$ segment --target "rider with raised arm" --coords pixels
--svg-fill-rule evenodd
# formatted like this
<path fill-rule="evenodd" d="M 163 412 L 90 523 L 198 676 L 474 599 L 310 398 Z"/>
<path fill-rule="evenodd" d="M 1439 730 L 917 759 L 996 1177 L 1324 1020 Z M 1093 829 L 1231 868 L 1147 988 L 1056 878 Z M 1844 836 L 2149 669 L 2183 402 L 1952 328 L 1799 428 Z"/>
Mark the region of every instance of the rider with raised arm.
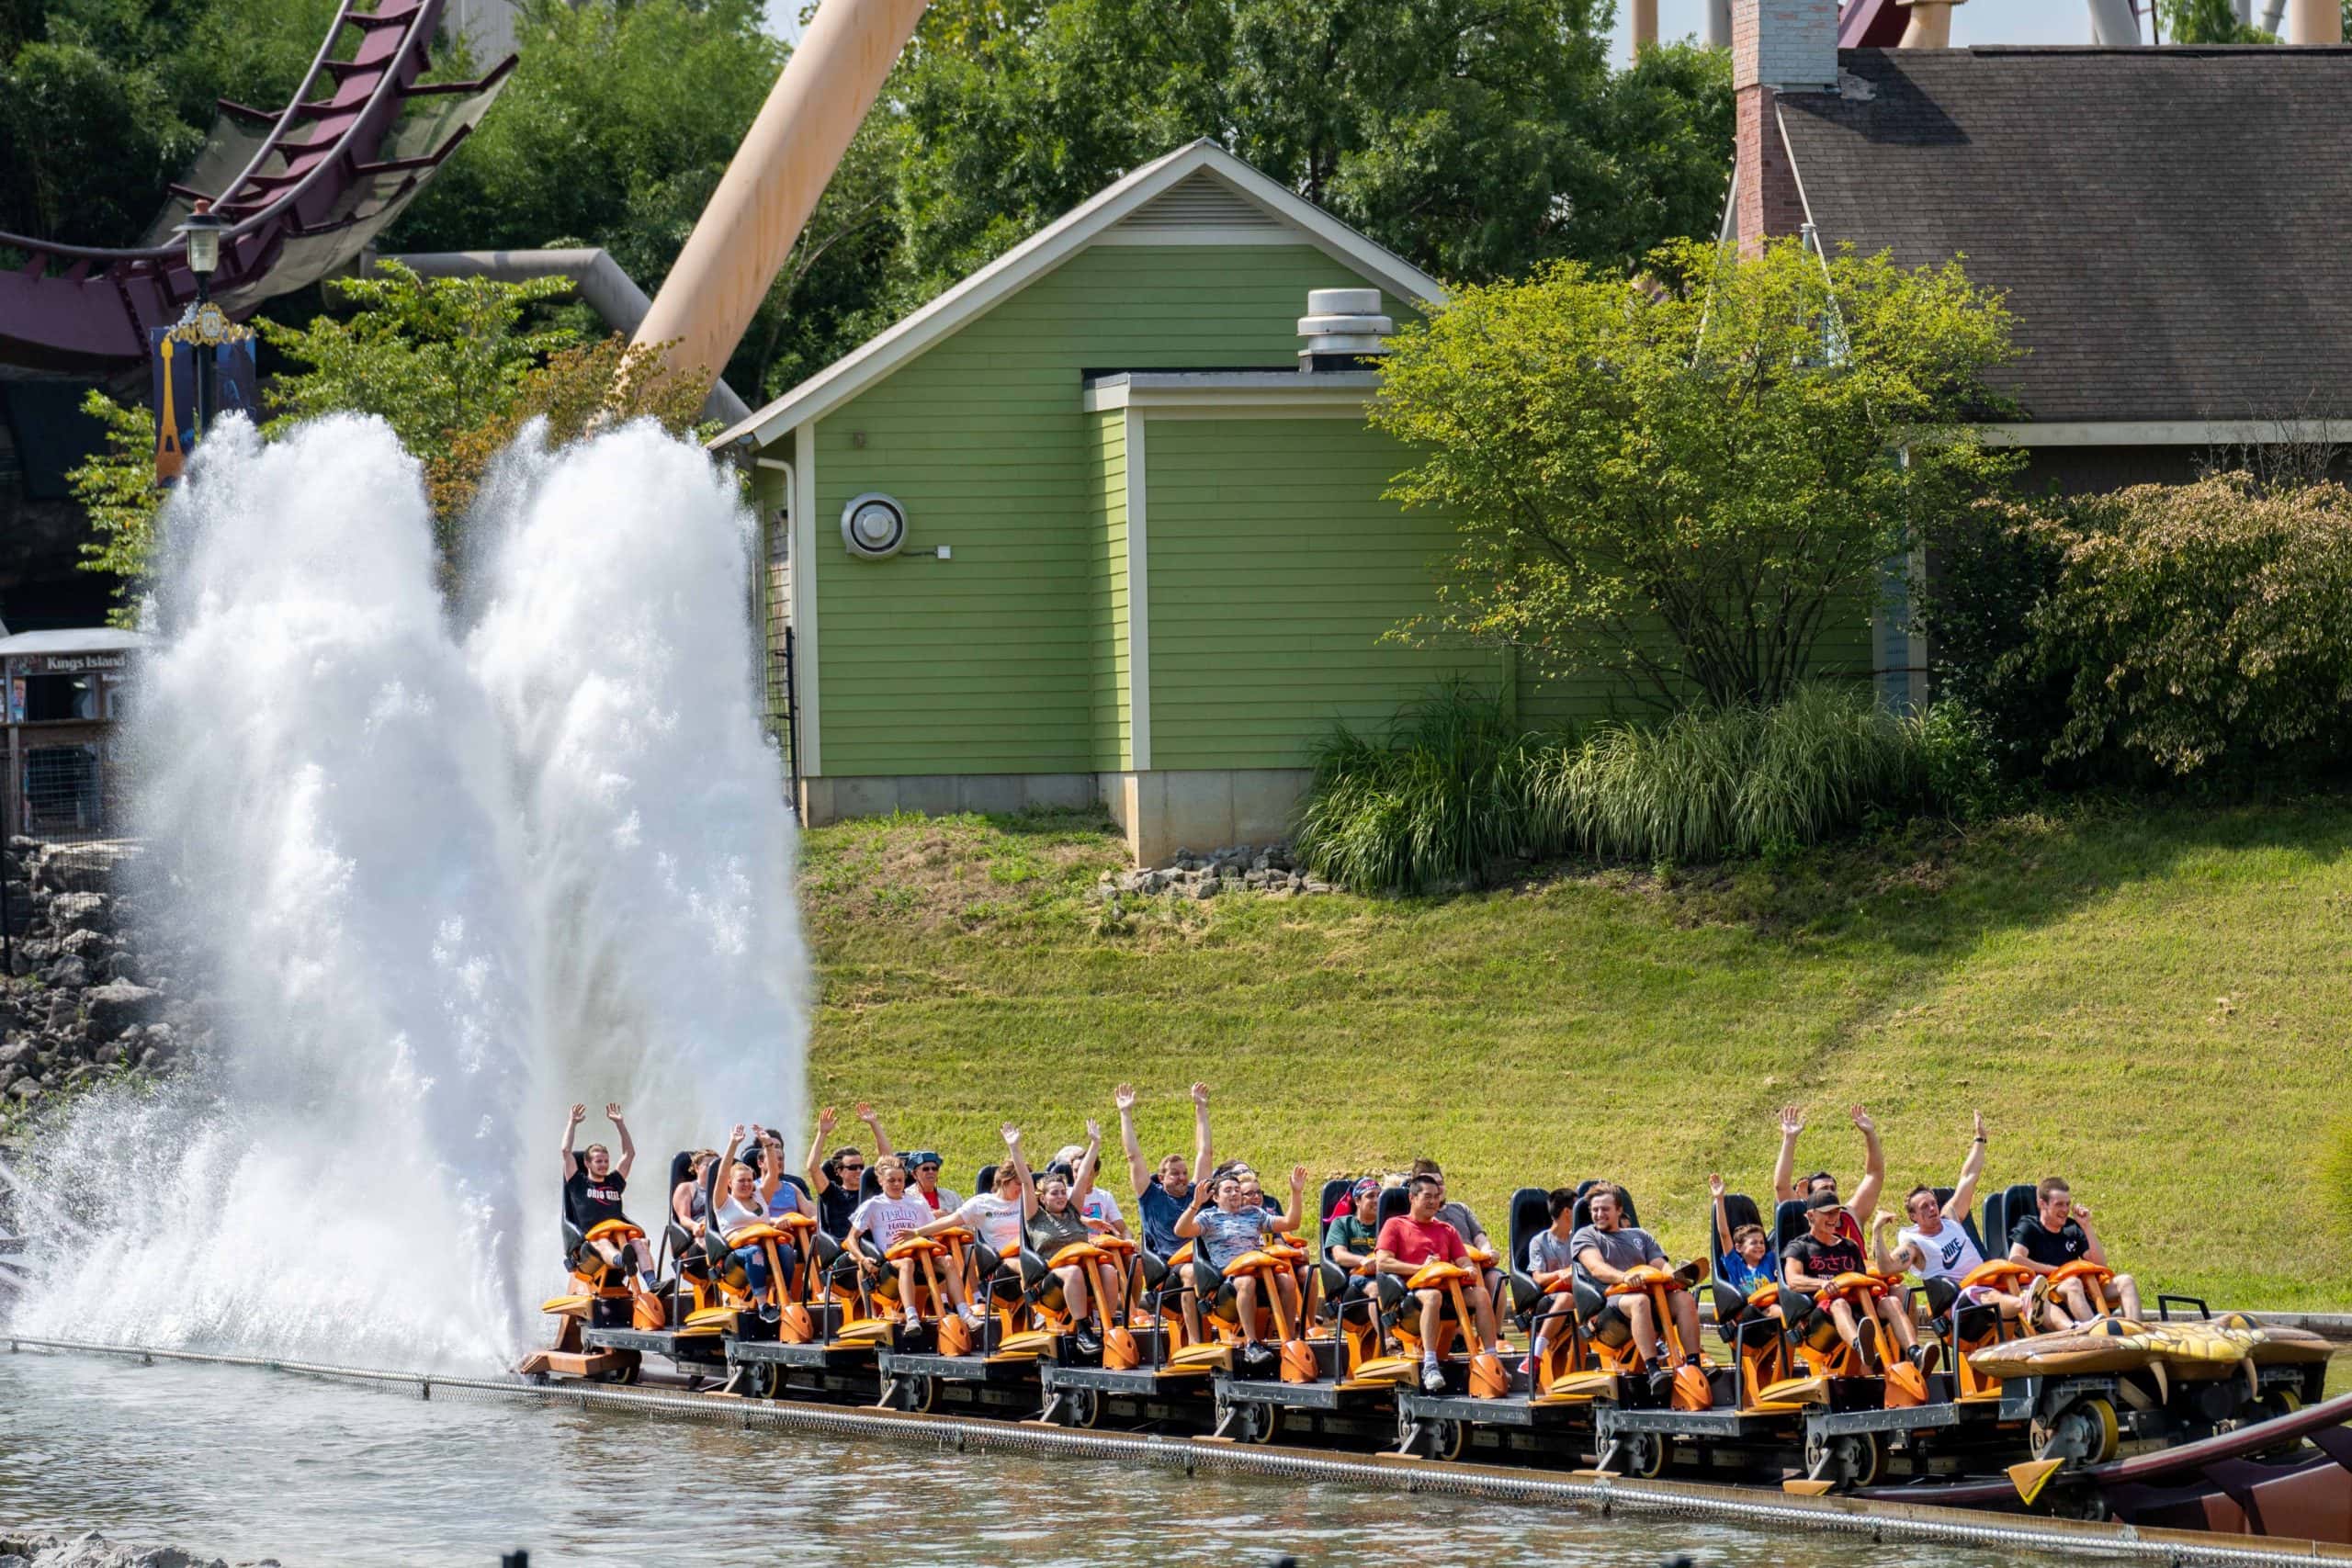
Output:
<path fill-rule="evenodd" d="M 1866 1170 L 1849 1202 L 1840 1202 L 1837 1226 L 1860 1253 L 1865 1240 L 1862 1224 L 1858 1216 L 1872 1213 L 1884 1184 L 1885 1168 L 1883 1151 L 1875 1123 L 1860 1104 L 1850 1107 L 1849 1117 L 1865 1140 Z M 1824 1168 L 1796 1182 L 1793 1179 L 1796 1140 L 1804 1128 L 1803 1107 L 1789 1105 L 1781 1111 L 1781 1143 L 1773 1175 L 1776 1201 L 1808 1200 L 1822 1192 L 1838 1193 L 1838 1178 Z"/>
<path fill-rule="evenodd" d="M 1156 1173 L 1147 1168 L 1134 1122 L 1135 1089 L 1123 1083 L 1114 1091 L 1123 1147 L 1127 1161 L 1131 1188 L 1136 1194 L 1143 1244 L 1164 1260 L 1173 1255 L 1183 1244 L 1172 1226 L 1194 1196 L 1194 1173 L 1206 1178 L 1211 1153 L 1206 1084 L 1195 1083 L 1191 1090 L 1194 1107 L 1195 1150 L 1189 1167 L 1182 1154 L 1170 1152 L 1159 1162 Z"/>
<path fill-rule="evenodd" d="M 2092 1211 L 2073 1201 L 2070 1188 L 2064 1179 L 2051 1176 L 2037 1185 L 2037 1212 L 2020 1218 L 2009 1230 L 2009 1258 L 2040 1276 L 2049 1276 L 2069 1264 L 2086 1261 L 2102 1269 L 2109 1267 L 2106 1252 L 2092 1225 Z M 2042 1298 L 2046 1325 L 2058 1330 L 2087 1323 L 2111 1309 L 2136 1322 L 2142 1303 L 2132 1277 L 2116 1273 L 2095 1291 L 2079 1279 L 2066 1280 Z"/>
<path fill-rule="evenodd" d="M 837 1123 L 836 1112 L 830 1105 L 821 1111 L 803 1169 L 816 1201 L 820 1229 L 837 1241 L 846 1241 L 851 1216 L 862 1200 L 862 1179 L 865 1167 L 865 1156 L 854 1145 L 843 1145 L 828 1158 L 821 1152 Z M 892 1152 L 869 1105 L 860 1102 L 855 1114 L 875 1133 L 877 1156 Z"/>
<path fill-rule="evenodd" d="M 609 1101 L 605 1111 L 618 1137 L 622 1153 L 616 1164 L 604 1144 L 592 1144 L 577 1157 L 572 1147 L 577 1128 L 586 1116 L 586 1105 L 575 1102 L 570 1110 L 560 1151 L 565 1215 L 584 1236 L 598 1225 L 610 1221 L 635 1226 L 623 1211 L 623 1196 L 636 1151 L 619 1103 Z M 589 1242 L 600 1258 L 624 1274 L 632 1294 L 650 1310 L 661 1310 L 653 1294 L 653 1250 L 641 1234 L 621 1245 L 607 1238 Z"/>
<path fill-rule="evenodd" d="M 1875 1216 L 1871 1236 L 1875 1265 L 1883 1275 L 1916 1270 L 1923 1282 L 1931 1312 L 1940 1314 L 1954 1305 L 1995 1304 L 2005 1317 L 2017 1317 L 2022 1307 L 2022 1299 L 1984 1284 L 1965 1286 L 1961 1282 L 1986 1261 L 1965 1228 L 1986 1156 L 1987 1140 L 1981 1111 L 1973 1116 L 1973 1137 L 1948 1205 L 1940 1201 L 1932 1187 L 1917 1186 L 1905 1195 L 1903 1204 L 1910 1224 L 1900 1230 L 1894 1249 L 1885 1247 L 1885 1230 L 1898 1223 L 1898 1216 L 1883 1213 Z"/>
<path fill-rule="evenodd" d="M 1019 1146 L 1019 1130 L 1008 1122 L 1002 1130 L 1007 1139 L 1007 1155 L 993 1172 L 993 1192 L 978 1193 L 918 1230 L 917 1234 L 933 1237 L 954 1228 L 964 1228 L 1001 1260 L 1013 1260 L 1023 1244 L 1025 1211 L 1023 1196 L 1024 1166 Z M 976 1275 L 970 1281 L 958 1283 L 964 1314 L 976 1325 L 982 1318 L 989 1284 Z"/>
<path fill-rule="evenodd" d="M 755 1143 L 751 1149 L 744 1148 L 745 1127 L 740 1123 L 733 1128 L 723 1154 L 711 1168 L 717 1189 L 707 1206 L 711 1224 L 729 1247 L 729 1263 L 743 1270 L 751 1296 L 761 1301 L 760 1315 L 771 1324 L 777 1319 L 780 1298 L 773 1292 L 766 1250 L 758 1240 L 736 1246 L 737 1238 L 749 1230 L 768 1225 L 771 1201 L 780 1181 L 780 1167 L 770 1160 L 768 1174 L 763 1177 L 747 1158 L 738 1158 L 738 1152 L 758 1158 L 757 1126 L 752 1127 Z M 797 1250 L 786 1240 L 774 1242 L 779 1265 L 789 1276 L 798 1261 Z"/>
<path fill-rule="evenodd" d="M 1840 1275 L 1865 1273 L 1863 1249 L 1846 1235 L 1839 1221 L 1844 1213 L 1834 1191 L 1824 1190 L 1806 1201 L 1807 1233 L 1785 1247 L 1781 1258 L 1784 1288 L 1817 1299 Z M 1874 1297 L 1874 1309 L 1903 1350 L 1922 1372 L 1932 1371 L 1939 1347 L 1918 1342 L 1900 1292 Z M 1860 1324 L 1847 1298 L 1835 1297 L 1826 1305 L 1838 1334 L 1855 1351 L 1871 1375 L 1882 1375 L 1884 1370 L 1872 1339 L 1862 1333 Z"/>
<path fill-rule="evenodd" d="M 1274 1233 L 1281 1218 L 1247 1196 L 1241 1178 L 1229 1171 L 1196 1185 L 1192 1200 L 1172 1228 L 1179 1238 L 1195 1241 L 1195 1257 L 1221 1272 L 1245 1255 L 1261 1249 L 1268 1236 Z M 1245 1274 L 1232 1280 L 1237 1320 L 1242 1337 L 1244 1359 L 1254 1361 L 1264 1355 L 1257 1326 L 1258 1285 L 1256 1276 Z M 1295 1323 L 1300 1305 L 1297 1284 L 1290 1269 L 1272 1273 L 1283 1312 Z M 1306 1171 L 1302 1165 L 1293 1170 L 1293 1216 L 1303 1205 Z M 1196 1298 L 1188 1285 L 1184 1299 L 1188 1325 L 1195 1320 Z M 1213 1197 L 1215 1207 L 1204 1207 Z"/>
<path fill-rule="evenodd" d="M 1074 1173 L 1065 1176 L 1057 1166 L 1040 1179 L 1034 1179 L 1023 1162 L 1014 1161 L 1021 1186 L 1026 1246 L 1050 1262 L 1065 1248 L 1090 1241 L 1091 1234 L 1083 1214 L 1083 1198 L 1091 1186 L 1099 1159 L 1099 1123 L 1089 1122 L 1090 1138 Z M 1100 1354 L 1101 1339 L 1091 1308 L 1100 1286 L 1082 1264 L 1065 1264 L 1051 1270 L 1062 1286 L 1064 1301 L 1073 1324 L 1072 1341 L 1081 1357 Z M 1019 1129 L 1009 1122 L 1002 1130 L 1010 1151 L 1017 1151 Z"/>
<path fill-rule="evenodd" d="M 1778 1260 L 1765 1229 L 1758 1224 L 1732 1226 L 1725 1210 L 1726 1184 L 1719 1173 L 1711 1173 L 1708 1179 L 1716 1247 L 1714 1276 L 1717 1281 L 1745 1301 L 1765 1286 L 1780 1284 Z M 1775 1318 L 1786 1318 L 1777 1303 L 1766 1309 Z"/>

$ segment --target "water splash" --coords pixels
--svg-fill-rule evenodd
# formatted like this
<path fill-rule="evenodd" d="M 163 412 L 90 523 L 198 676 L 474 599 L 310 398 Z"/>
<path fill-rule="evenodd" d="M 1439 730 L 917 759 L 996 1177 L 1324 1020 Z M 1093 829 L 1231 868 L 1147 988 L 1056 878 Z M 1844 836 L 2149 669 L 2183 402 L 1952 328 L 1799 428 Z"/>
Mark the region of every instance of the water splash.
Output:
<path fill-rule="evenodd" d="M 157 607 L 167 642 L 143 665 L 134 731 L 140 829 L 153 841 L 151 900 L 203 937 L 227 1017 L 223 1048 L 205 1073 L 142 1100 L 117 1092 L 88 1100 L 40 1146 L 28 1208 L 89 1233 L 45 1254 L 13 1318 L 20 1329 L 406 1365 L 482 1365 L 507 1360 L 534 1328 L 529 1304 L 555 1280 L 558 1137 L 569 1101 L 629 1100 L 641 1145 L 631 1213 L 658 1222 L 670 1148 L 709 1139 L 734 1119 L 798 1120 L 804 966 L 788 889 L 792 842 L 774 757 L 757 729 L 741 509 L 702 454 L 642 425 L 612 432 L 551 458 L 533 437 L 503 462 L 475 523 L 476 598 L 461 623 L 439 591 L 419 468 L 376 421 L 322 420 L 267 446 L 239 421 L 218 429 L 172 506 Z"/>

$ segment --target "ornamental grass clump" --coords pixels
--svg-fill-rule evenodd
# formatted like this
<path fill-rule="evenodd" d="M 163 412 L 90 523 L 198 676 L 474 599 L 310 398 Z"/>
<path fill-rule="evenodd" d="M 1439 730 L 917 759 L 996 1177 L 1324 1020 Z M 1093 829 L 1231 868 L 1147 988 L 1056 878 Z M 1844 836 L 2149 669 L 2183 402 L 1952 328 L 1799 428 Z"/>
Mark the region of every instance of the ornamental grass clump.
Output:
<path fill-rule="evenodd" d="M 1583 853 L 1685 863 L 1804 847 L 1854 828 L 1874 810 L 1916 808 L 1929 798 L 1925 726 L 1878 707 L 1867 689 L 1810 684 L 1773 707 L 1688 708 L 1657 726 L 1610 721 L 1578 736 L 1520 732 L 1503 719 L 1498 705 L 1460 687 L 1408 710 L 1377 740 L 1339 731 L 1324 746 L 1295 841 L 1305 863 L 1318 874 L 1360 891 L 1419 890 L 1483 878 L 1498 863 Z"/>

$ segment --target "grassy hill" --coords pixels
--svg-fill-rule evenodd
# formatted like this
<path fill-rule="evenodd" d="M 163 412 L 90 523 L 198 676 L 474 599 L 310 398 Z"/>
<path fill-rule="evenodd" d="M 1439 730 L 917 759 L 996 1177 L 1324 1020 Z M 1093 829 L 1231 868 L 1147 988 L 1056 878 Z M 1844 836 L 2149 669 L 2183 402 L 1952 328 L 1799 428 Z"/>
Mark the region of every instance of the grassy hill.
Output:
<path fill-rule="evenodd" d="M 1129 900 L 1115 917 L 1085 896 L 1101 871 L 1124 863 L 1106 826 L 1086 816 L 886 820 L 818 829 L 804 841 L 803 896 L 823 993 L 810 1071 L 819 1102 L 871 1099 L 900 1142 L 942 1147 L 959 1189 L 1012 1117 L 1044 1148 L 1080 1138 L 1089 1114 L 1115 1140 L 1111 1086 L 1137 1084 L 1148 1154 L 1190 1145 L 1186 1084 L 1211 1082 L 1219 1151 L 1314 1175 L 1396 1168 L 1429 1153 L 1497 1228 L 1508 1190 L 1608 1174 L 1632 1188 L 1645 1219 L 1679 1256 L 1704 1245 L 1707 1172 L 1754 1193 L 1767 1189 L 1783 1101 L 1810 1108 L 1800 1168 L 1834 1168 L 1850 1191 L 1862 1155 L 1843 1107 L 1864 1101 L 1885 1131 L 1892 1190 L 1953 1178 L 1979 1106 L 1992 1129 L 1988 1182 L 2067 1175 L 2122 1265 L 2147 1281 L 2242 1305 L 2352 1306 L 2352 1221 L 2325 1173 L 2346 1119 L 2345 1024 L 2352 999 L 2352 800 L 2323 799 L 2254 808 L 2136 807 L 1869 843 L 1783 864 L 1697 870 L 1559 867 L 1505 890 L 1431 901 L 1319 897 Z"/>

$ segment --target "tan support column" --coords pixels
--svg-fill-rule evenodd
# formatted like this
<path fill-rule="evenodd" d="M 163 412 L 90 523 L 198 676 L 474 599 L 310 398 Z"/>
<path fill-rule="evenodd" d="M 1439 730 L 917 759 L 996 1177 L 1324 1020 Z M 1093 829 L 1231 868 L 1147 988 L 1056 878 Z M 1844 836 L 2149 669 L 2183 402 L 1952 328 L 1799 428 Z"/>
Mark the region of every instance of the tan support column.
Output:
<path fill-rule="evenodd" d="M 2283 37 L 2289 45 L 2340 44 L 2344 41 L 2342 14 L 2337 0 L 2289 0 Z"/>
<path fill-rule="evenodd" d="M 1645 50 L 1657 45 L 1658 35 L 1658 14 L 1657 0 L 1630 0 L 1631 51 L 1636 58 Z"/>
<path fill-rule="evenodd" d="M 639 345 L 678 340 L 666 355 L 672 365 L 700 371 L 706 389 L 718 379 L 927 6 L 927 0 L 823 0 L 631 340 Z"/>
<path fill-rule="evenodd" d="M 1951 7 L 1966 0 L 1898 0 L 1909 12 L 1905 30 L 1898 46 L 1906 49 L 1946 49 L 1951 47 Z"/>

